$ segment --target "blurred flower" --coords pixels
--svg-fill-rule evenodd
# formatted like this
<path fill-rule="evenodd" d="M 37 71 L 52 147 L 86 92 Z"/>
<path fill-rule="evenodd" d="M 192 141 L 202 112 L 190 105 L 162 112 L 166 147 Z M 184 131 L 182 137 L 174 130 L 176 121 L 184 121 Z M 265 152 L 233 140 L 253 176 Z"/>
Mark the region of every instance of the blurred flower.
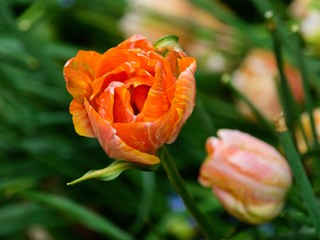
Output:
<path fill-rule="evenodd" d="M 243 61 L 238 69 L 233 73 L 231 81 L 234 87 L 244 95 L 267 119 L 272 120 L 279 115 L 282 110 L 275 81 L 278 74 L 277 64 L 274 55 L 271 51 L 260 49 L 253 49 L 248 54 Z M 285 63 L 284 68 L 287 79 L 293 95 L 298 102 L 302 102 L 303 98 L 303 91 L 302 80 L 299 71 L 287 63 Z M 253 118 L 254 116 L 250 108 L 244 102 L 238 102 L 239 108 L 248 118 Z"/>
<path fill-rule="evenodd" d="M 295 0 L 290 4 L 289 9 L 290 13 L 295 17 L 301 19 L 305 17 L 308 13 L 309 4 L 310 5 L 312 0 Z"/>
<path fill-rule="evenodd" d="M 217 198 L 228 212 L 242 221 L 254 224 L 260 224 L 269 221 L 278 215 L 283 206 L 286 194 L 291 185 L 291 174 L 290 169 L 286 161 L 276 149 L 264 142 L 248 134 L 239 131 L 223 129 L 218 131 L 218 138 L 214 137 L 210 137 L 207 141 L 206 148 L 208 155 L 200 170 L 199 181 L 203 186 L 211 187 Z"/>
<path fill-rule="evenodd" d="M 299 19 L 301 26 L 301 32 L 303 37 L 307 43 L 311 51 L 315 53 L 320 54 L 320 30 L 319 26 L 320 22 L 320 2 L 317 0 L 296 0 L 292 2 L 289 8 L 290 13 L 296 18 Z"/>
<path fill-rule="evenodd" d="M 313 142 L 313 136 L 309 114 L 306 112 L 301 115 L 300 119 L 302 127 L 304 131 L 307 142 L 310 144 Z M 297 146 L 300 153 L 305 153 L 307 150 L 307 144 L 300 129 L 295 130 L 295 134 L 297 142 Z M 313 110 L 313 116 L 316 129 L 316 132 L 318 136 L 318 140 L 320 141 L 320 108 L 317 108 Z"/>
<path fill-rule="evenodd" d="M 128 10 L 120 22 L 121 28 L 126 36 L 130 36 L 135 33 L 139 33 L 148 37 L 152 43 L 164 35 L 171 34 L 179 36 L 181 43 L 189 54 L 196 58 L 199 65 L 202 69 L 215 72 L 218 71 L 225 71 L 228 63 L 224 52 L 233 52 L 232 49 L 235 45 L 236 39 L 234 30 L 229 26 L 225 24 L 209 13 L 193 4 L 189 1 L 181 0 L 130 0 Z M 220 4 L 222 8 L 227 9 L 224 5 Z"/>
<path fill-rule="evenodd" d="M 195 99 L 195 84 L 194 73 L 196 69 L 195 58 L 187 57 L 178 44 L 163 38 L 156 49 L 144 36 L 135 35 L 102 54 L 92 51 L 79 51 L 77 55 L 66 63 L 64 70 L 64 74 L 68 91 L 73 97 L 70 107 L 70 111 L 73 116 L 73 122 L 77 133 L 83 136 L 96 137 L 107 154 L 112 158 L 125 160 L 146 165 L 152 165 L 159 163 L 159 158 L 153 154 L 165 143 L 170 143 L 175 140 L 182 126 L 193 110 Z M 166 56 L 159 55 L 158 50 L 166 52 Z"/>

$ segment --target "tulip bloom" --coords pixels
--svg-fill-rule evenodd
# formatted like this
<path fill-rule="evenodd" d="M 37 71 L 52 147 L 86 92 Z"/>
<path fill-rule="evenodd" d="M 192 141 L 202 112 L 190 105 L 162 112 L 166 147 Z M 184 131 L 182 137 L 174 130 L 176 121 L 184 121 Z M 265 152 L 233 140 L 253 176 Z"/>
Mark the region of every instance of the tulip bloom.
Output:
<path fill-rule="evenodd" d="M 282 209 L 287 191 L 291 185 L 292 178 L 289 166 L 286 161 L 276 149 L 264 142 L 248 134 L 239 131 L 223 129 L 218 131 L 218 138 L 214 137 L 210 137 L 207 141 L 206 148 L 208 155 L 200 170 L 199 182 L 204 186 L 211 187 L 215 195 L 227 211 L 232 215 L 245 222 L 253 224 L 258 224 L 266 222 L 274 218 Z"/>
<path fill-rule="evenodd" d="M 77 55 L 65 64 L 64 73 L 67 89 L 73 97 L 70 107 L 76 132 L 80 135 L 88 137 L 96 137 L 110 158 L 125 160 L 144 165 L 151 165 L 159 163 L 159 158 L 155 156 L 156 150 L 164 144 L 174 142 L 182 126 L 190 115 L 194 107 L 195 99 L 195 84 L 194 73 L 196 69 L 195 59 L 187 56 L 178 45 L 169 47 L 165 49 L 156 49 L 144 36 L 135 35 L 102 54 L 92 51 L 79 51 Z M 163 57 L 158 50 L 162 51 L 167 54 Z"/>

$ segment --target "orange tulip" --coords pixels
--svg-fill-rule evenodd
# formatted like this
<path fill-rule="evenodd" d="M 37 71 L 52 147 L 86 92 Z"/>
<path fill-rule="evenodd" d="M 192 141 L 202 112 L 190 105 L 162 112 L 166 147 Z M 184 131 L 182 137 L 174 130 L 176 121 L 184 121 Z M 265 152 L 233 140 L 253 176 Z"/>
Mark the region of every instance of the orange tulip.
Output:
<path fill-rule="evenodd" d="M 195 101 L 195 84 L 194 73 L 196 69 L 195 59 L 187 56 L 179 47 L 169 46 L 164 57 L 157 50 L 164 50 L 155 48 L 144 36 L 135 35 L 102 54 L 92 51 L 79 51 L 77 55 L 65 64 L 64 73 L 67 89 L 73 97 L 70 107 L 70 112 L 73 116 L 73 121 L 76 132 L 80 135 L 88 137 L 96 137 L 110 158 L 125 160 L 145 165 L 151 165 L 159 163 L 159 158 L 154 154 L 163 144 L 174 142 L 182 126 L 190 115 L 193 109 Z"/>
<path fill-rule="evenodd" d="M 242 221 L 254 224 L 259 224 L 269 221 L 278 215 L 283 206 L 286 194 L 291 185 L 291 172 L 288 163 L 276 149 L 264 142 L 250 135 L 239 131 L 223 129 L 218 131 L 218 138 L 212 136 L 207 140 L 206 147 L 208 155 L 200 170 L 199 182 L 204 186 L 211 187 L 217 198 L 228 212 Z"/>

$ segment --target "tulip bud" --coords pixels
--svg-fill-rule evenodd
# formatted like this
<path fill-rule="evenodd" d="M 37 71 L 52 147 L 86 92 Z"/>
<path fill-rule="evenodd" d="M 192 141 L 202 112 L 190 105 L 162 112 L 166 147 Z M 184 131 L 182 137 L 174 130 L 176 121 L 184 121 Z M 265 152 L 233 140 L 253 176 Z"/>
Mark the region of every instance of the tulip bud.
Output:
<path fill-rule="evenodd" d="M 224 129 L 218 131 L 218 138 L 212 136 L 208 139 L 206 144 L 207 156 L 200 170 L 199 182 L 204 186 L 211 187 L 215 195 L 226 210 L 232 215 L 242 221 L 253 224 L 260 224 L 269 221 L 278 215 L 284 204 L 286 194 L 291 185 L 292 178 L 289 166 L 286 161 L 276 149 L 268 144 L 248 134 L 235 130 L 230 130 Z"/>

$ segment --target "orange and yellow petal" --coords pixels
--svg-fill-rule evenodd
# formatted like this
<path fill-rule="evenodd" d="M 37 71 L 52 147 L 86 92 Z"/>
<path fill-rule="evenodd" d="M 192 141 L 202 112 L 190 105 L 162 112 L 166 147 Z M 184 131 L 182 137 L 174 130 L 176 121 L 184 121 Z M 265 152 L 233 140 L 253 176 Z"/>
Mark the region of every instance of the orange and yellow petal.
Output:
<path fill-rule="evenodd" d="M 138 150 L 133 148 L 125 143 L 117 134 L 117 130 L 111 125 L 111 123 L 101 117 L 86 100 L 85 102 L 85 106 L 88 113 L 89 118 L 92 123 L 93 130 L 96 135 L 99 142 L 104 150 L 110 158 L 118 159 L 122 159 L 133 162 L 146 165 L 151 165 L 159 163 L 159 158 L 154 155 L 148 154 L 149 153 L 144 153 Z"/>
<path fill-rule="evenodd" d="M 159 147 L 159 143 L 155 141 L 152 135 L 152 127 L 153 123 L 151 122 L 135 122 L 131 123 L 115 123 L 111 125 L 116 129 L 117 133 L 116 133 L 119 138 L 123 140 L 126 144 L 133 148 L 143 152 L 154 154 L 155 152 Z"/>
<path fill-rule="evenodd" d="M 194 74 L 196 69 L 196 63 L 194 60 L 180 75 L 176 82 L 176 87 L 172 104 L 169 114 L 177 115 L 177 119 L 173 127 L 173 131 L 168 143 L 170 143 L 174 141 L 179 133 L 180 129 L 192 112 L 195 104 L 196 91 Z M 170 112 L 174 109 L 175 113 Z"/>
<path fill-rule="evenodd" d="M 64 67 L 64 76 L 66 83 L 67 89 L 74 98 L 81 102 L 82 102 L 84 98 L 90 99 L 89 98 L 92 92 L 92 83 L 95 78 L 95 74 L 97 67 L 97 63 L 101 55 L 99 53 L 92 51 L 79 51 L 77 55 L 66 63 Z"/>
<path fill-rule="evenodd" d="M 71 103 L 69 108 L 71 115 L 72 113 L 73 118 L 72 118 L 75 129 L 75 130 L 79 135 L 89 137 L 95 137 L 88 115 L 83 103 L 78 102 L 75 98 Z"/>
<path fill-rule="evenodd" d="M 164 67 L 162 62 L 158 62 L 158 63 L 155 68 L 156 68 L 156 73 L 153 84 L 152 85 L 148 93 L 148 96 L 146 100 L 143 108 L 139 117 L 138 121 L 150 122 L 154 121 L 160 117 L 167 113 L 170 107 L 170 104 L 166 95 L 164 87 L 165 87 L 165 78 L 167 77 L 164 71 Z"/>

